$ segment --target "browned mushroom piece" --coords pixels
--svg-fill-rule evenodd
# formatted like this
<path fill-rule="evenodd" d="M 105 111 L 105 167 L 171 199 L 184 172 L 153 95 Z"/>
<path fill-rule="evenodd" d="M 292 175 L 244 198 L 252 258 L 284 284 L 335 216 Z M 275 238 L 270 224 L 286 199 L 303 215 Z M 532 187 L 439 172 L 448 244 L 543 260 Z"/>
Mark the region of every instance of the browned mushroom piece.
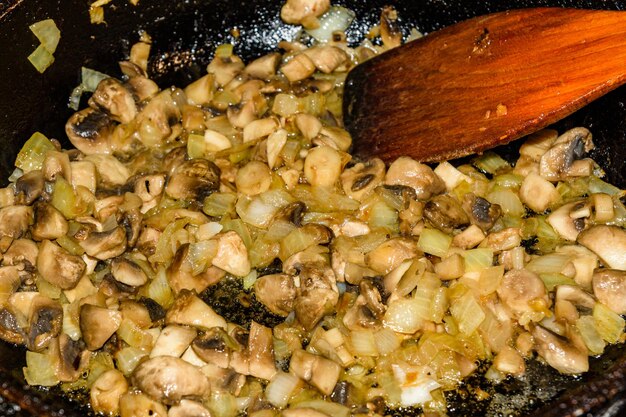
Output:
<path fill-rule="evenodd" d="M 386 274 L 393 270 L 404 261 L 415 257 L 419 254 L 417 247 L 416 242 L 411 239 L 405 238 L 393 238 L 383 242 L 373 250 L 366 254 L 365 261 L 370 268 L 381 274 Z"/>
<path fill-rule="evenodd" d="M 119 257 L 112 260 L 110 265 L 111 267 L 111 275 L 119 282 L 129 286 L 138 287 L 146 283 L 148 278 L 145 272 L 135 263 L 127 259 Z"/>
<path fill-rule="evenodd" d="M 291 356 L 290 365 L 290 370 L 296 375 L 309 383 L 315 387 L 322 393 L 326 395 L 331 394 L 338 380 L 341 368 L 337 363 L 329 359 L 301 350 L 295 350 Z"/>
<path fill-rule="evenodd" d="M 42 170 L 33 170 L 26 173 L 17 180 L 15 186 L 16 204 L 30 205 L 38 198 L 40 197 L 44 189 L 44 180 Z"/>
<path fill-rule="evenodd" d="M 429 166 L 418 162 L 409 157 L 400 157 L 390 165 L 385 177 L 385 184 L 390 185 L 404 185 L 414 188 L 416 193 L 416 197 L 421 200 L 428 200 L 433 196 L 445 192 L 445 184 L 441 178 L 439 178 Z"/>
<path fill-rule="evenodd" d="M 6 308 L 2 308 L 0 311 L 0 338 L 5 341 L 9 343 L 20 344 L 24 344 L 25 340 L 25 336 L 24 331 L 20 326 L 14 313 L 13 313 Z"/>
<path fill-rule="evenodd" d="M 192 326 L 201 330 L 207 330 L 216 327 L 226 328 L 227 326 L 225 319 L 219 315 L 207 304 L 201 299 L 189 290 L 182 290 L 177 296 L 173 304 L 167 312 L 165 318 L 166 324 L 176 324 Z"/>
<path fill-rule="evenodd" d="M 384 179 L 385 175 L 385 163 L 377 157 L 366 162 L 360 162 L 349 168 L 344 170 L 340 177 L 344 192 L 349 196 L 360 201 L 370 195 L 376 187 L 380 185 Z"/>
<path fill-rule="evenodd" d="M 172 132 L 172 125 L 178 122 L 181 117 L 181 113 L 172 96 L 172 89 L 168 89 L 160 92 L 149 100 L 134 120 L 139 124 L 139 132 L 142 141 L 148 148 L 161 146 L 163 139 L 167 138 Z"/>
<path fill-rule="evenodd" d="M 540 175 L 547 180 L 554 181 L 562 180 L 566 179 L 573 174 L 573 167 L 577 160 L 581 159 L 585 153 L 589 152 L 594 146 L 591 133 L 585 128 L 579 127 L 570 130 L 560 135 L 549 150 L 541 156 L 539 167 Z M 588 176 L 591 172 L 584 174 Z"/>
<path fill-rule="evenodd" d="M 592 282 L 594 293 L 598 300 L 615 312 L 619 314 L 626 314 L 626 271 L 613 269 L 606 269 L 602 268 L 594 271 Z"/>
<path fill-rule="evenodd" d="M 82 340 L 74 341 L 66 333 L 60 333 L 59 337 L 55 340 L 58 344 L 59 364 L 57 375 L 61 382 L 70 382 L 75 381 L 78 379 L 89 363 L 91 353 L 85 349 L 85 345 Z"/>
<path fill-rule="evenodd" d="M 53 338 L 57 337 L 61 331 L 63 318 L 63 311 L 59 302 L 43 296 L 38 296 L 34 298 L 30 307 L 28 336 L 26 342 L 28 349 L 37 352 L 41 351 L 49 345 Z"/>
<path fill-rule="evenodd" d="M 252 77 L 257 78 L 263 80 L 269 80 L 276 72 L 279 62 L 280 64 L 281 55 L 278 53 L 270 53 L 254 60 L 245 67 L 244 72 Z"/>
<path fill-rule="evenodd" d="M 148 396 L 142 393 L 136 392 L 128 392 L 119 397 L 120 417 L 167 417 L 167 408 L 159 402 L 152 399 Z"/>
<path fill-rule="evenodd" d="M 191 345 L 193 350 L 199 358 L 208 363 L 216 365 L 221 368 L 226 368 L 229 366 L 231 350 L 239 345 L 228 335 L 224 329 L 216 327 L 208 330 L 198 335 L 193 341 Z"/>
<path fill-rule="evenodd" d="M 210 411 L 202 405 L 202 403 L 185 399 L 183 399 L 176 405 L 170 408 L 168 412 L 168 417 L 211 417 Z"/>
<path fill-rule="evenodd" d="M 115 369 L 104 371 L 94 382 L 90 391 L 90 403 L 94 412 L 109 415 L 117 414 L 120 410 L 120 399 L 128 390 L 128 382 L 122 373 Z M 149 413 L 146 409 L 145 415 L 158 415 Z M 132 416 L 137 416 L 142 415 L 133 413 Z"/>
<path fill-rule="evenodd" d="M 167 269 L 167 275 L 169 284 L 173 290 L 177 293 L 183 290 L 193 290 L 197 293 L 200 293 L 210 286 L 220 281 L 226 274 L 225 270 L 215 267 L 208 267 L 204 272 L 194 275 L 191 267 L 186 260 L 188 256 L 190 247 L 189 244 L 183 244 L 178 249 Z"/>
<path fill-rule="evenodd" d="M 80 307 L 79 318 L 80 329 L 88 350 L 93 351 L 102 347 L 106 342 L 117 330 L 121 323 L 122 317 L 120 312 L 91 304 L 85 304 Z"/>
<path fill-rule="evenodd" d="M 214 75 L 216 83 L 220 86 L 224 86 L 230 82 L 245 69 L 245 65 L 241 59 L 235 55 L 231 55 L 227 57 L 216 56 L 209 64 L 207 68 L 207 72 Z"/>
<path fill-rule="evenodd" d="M 327 414 L 312 408 L 304 407 L 294 408 L 286 409 L 281 412 L 281 417 L 332 417 Z"/>
<path fill-rule="evenodd" d="M 350 330 L 358 330 L 364 328 L 376 328 L 381 326 L 381 321 L 386 310 L 385 304 L 383 304 L 381 295 L 378 289 L 370 278 L 363 278 L 359 284 L 360 293 L 351 308 L 344 314 L 343 322 Z"/>
<path fill-rule="evenodd" d="M 4 305 L 5 301 L 18 289 L 21 284 L 21 278 L 20 274 L 22 267 L 15 265 L 11 265 L 7 263 L 4 266 L 0 267 L 0 305 Z"/>
<path fill-rule="evenodd" d="M 267 380 L 271 380 L 277 371 L 275 364 L 275 360 L 273 346 L 273 335 L 271 329 L 262 325 L 252 321 L 250 325 L 250 330 L 248 340 L 248 351 L 250 375 L 259 378 Z"/>
<path fill-rule="evenodd" d="M 502 213 L 501 207 L 497 204 L 492 204 L 487 200 L 472 193 L 464 194 L 463 201 L 463 208 L 469 216 L 471 223 L 479 227 L 484 231 L 490 230 L 501 215 Z"/>
<path fill-rule="evenodd" d="M 591 313 L 596 303 L 596 301 L 593 296 L 577 286 L 573 285 L 559 285 L 556 289 L 555 301 L 554 305 L 555 319 L 559 320 L 564 320 L 574 325 L 580 316 L 579 312 Z"/>
<path fill-rule="evenodd" d="M 67 122 L 65 128 L 66 133 L 71 143 L 79 150 L 86 155 L 97 154 L 107 154 L 112 153 L 111 138 L 114 128 L 114 121 L 105 113 L 89 107 L 74 114 Z"/>
<path fill-rule="evenodd" d="M 149 79 L 144 76 L 138 75 L 140 76 L 134 76 L 130 78 L 125 85 L 133 94 L 138 103 L 154 96 L 159 92 L 159 88 L 157 84 L 153 81 Z"/>
<path fill-rule="evenodd" d="M 35 219 L 34 224 L 31 229 L 31 234 L 34 239 L 39 241 L 46 239 L 56 239 L 67 234 L 69 229 L 69 225 L 63 214 L 50 204 L 45 202 L 38 202 L 34 207 L 34 211 Z"/>
<path fill-rule="evenodd" d="M 101 260 L 109 259 L 123 254 L 127 247 L 127 239 L 125 230 L 121 227 L 116 227 L 110 230 L 101 232 L 94 231 L 89 234 L 86 239 L 79 241 L 80 246 L 84 249 L 87 254 Z"/>
<path fill-rule="evenodd" d="M 348 61 L 348 55 L 341 49 L 335 46 L 329 45 L 321 45 L 309 48 L 302 53 L 306 54 L 309 57 L 318 70 L 324 73 L 331 73 Z"/>
<path fill-rule="evenodd" d="M 588 206 L 586 200 L 579 200 L 563 205 L 551 213 L 546 220 L 561 237 L 570 241 L 575 241 L 580 233 L 585 230 L 588 224 L 587 217 L 590 217 L 591 213 L 591 209 L 585 210 L 582 213 L 586 211 L 590 214 L 586 216 L 580 214 L 582 209 Z"/>
<path fill-rule="evenodd" d="M 568 340 L 540 326 L 535 326 L 531 332 L 535 342 L 535 348 L 538 354 L 552 367 L 563 373 L 570 374 L 577 374 L 587 372 L 589 367 L 588 353 L 575 346 Z"/>
<path fill-rule="evenodd" d="M 182 163 L 177 167 L 171 175 L 166 186 L 165 191 L 171 198 L 186 200 L 194 200 L 203 201 L 203 199 L 219 189 L 220 181 L 220 169 L 213 162 L 200 158 L 196 158 Z"/>
<path fill-rule="evenodd" d="M 458 229 L 468 225 L 470 221 L 459 202 L 454 197 L 447 195 L 440 195 L 434 197 L 425 203 L 423 211 L 424 218 L 434 227 L 450 234 L 454 229 Z"/>
<path fill-rule="evenodd" d="M 320 16 L 328 10 L 330 6 L 330 0 L 289 0 L 282 6 L 281 13 L 281 18 L 284 22 L 292 24 L 305 24 L 313 18 Z"/>
<path fill-rule="evenodd" d="M 509 270 L 504 276 L 500 285 L 496 291 L 501 300 L 511 311 L 516 318 L 520 317 L 525 313 L 539 312 L 548 307 L 550 303 L 544 283 L 536 274 L 527 270 Z"/>
<path fill-rule="evenodd" d="M 240 235 L 234 231 L 229 231 L 224 233 L 220 233 L 214 237 L 218 243 L 216 256 L 211 260 L 213 265 L 235 276 L 244 277 L 250 273 L 251 267 L 247 249 Z"/>
<path fill-rule="evenodd" d="M 169 405 L 175 404 L 185 398 L 192 399 L 200 399 L 205 395 L 209 393 L 209 383 L 206 376 L 195 366 L 190 364 L 182 359 L 169 356 L 159 356 L 147 360 L 139 364 L 133 373 L 131 379 L 133 384 L 145 393 L 156 400 Z"/>
<path fill-rule="evenodd" d="M 121 82 L 113 78 L 106 78 L 100 82 L 89 100 L 89 104 L 92 108 L 100 110 L 107 113 L 113 120 L 123 123 L 129 123 L 134 119 L 137 114 L 137 109 L 133 95 Z"/>
<path fill-rule="evenodd" d="M 383 44 L 388 48 L 394 48 L 401 45 L 403 35 L 398 19 L 398 14 L 393 6 L 385 6 L 381 12 L 380 25 L 380 31 Z"/>
<path fill-rule="evenodd" d="M 12 205 L 0 209 L 0 238 L 5 236 L 16 239 L 22 237 L 33 223 L 33 209 L 31 206 L 19 205 Z"/>
<path fill-rule="evenodd" d="M 610 268 L 626 271 L 626 230 L 617 226 L 596 225 L 580 233 L 578 237 L 578 243 L 586 247 L 599 256 L 603 263 Z"/>
<path fill-rule="evenodd" d="M 2 264 L 6 266 L 9 265 L 24 265 L 23 269 L 29 269 L 36 265 L 39 249 L 36 243 L 29 239 L 15 239 L 11 244 L 11 245 L 4 254 L 2 260 Z"/>
<path fill-rule="evenodd" d="M 86 268 L 86 264 L 80 256 L 70 254 L 67 250 L 48 240 L 43 240 L 40 246 L 37 261 L 37 269 L 42 278 L 54 285 L 65 290 L 74 288 L 82 276 Z"/>
<path fill-rule="evenodd" d="M 293 310 L 296 294 L 296 288 L 292 277 L 285 274 L 274 274 L 263 276 L 256 281 L 254 287 L 255 295 L 258 300 L 273 313 L 285 317 Z"/>

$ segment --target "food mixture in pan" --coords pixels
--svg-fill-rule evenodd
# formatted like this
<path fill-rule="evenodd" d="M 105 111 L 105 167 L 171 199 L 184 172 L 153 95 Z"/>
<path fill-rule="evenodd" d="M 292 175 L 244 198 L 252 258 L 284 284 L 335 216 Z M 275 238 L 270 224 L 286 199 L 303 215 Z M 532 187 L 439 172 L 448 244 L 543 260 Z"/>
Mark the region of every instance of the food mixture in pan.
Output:
<path fill-rule="evenodd" d="M 446 162 L 430 167 L 405 156 L 386 166 L 380 159 L 358 160 L 349 154 L 351 138 L 342 127 L 342 83 L 349 68 L 401 42 L 394 10 L 386 9 L 371 36 L 383 38 L 380 46 L 367 41 L 354 48 L 348 47 L 343 32 L 351 12 L 323 1 L 289 0 L 281 12 L 285 22 L 304 25 L 303 41 L 280 42 L 278 51 L 244 64 L 229 44 L 218 47 L 204 77 L 183 88 L 160 88 L 147 77 L 148 35 L 132 47 L 129 60 L 119 63 L 124 77 L 115 80 L 84 70 L 99 81 L 87 106 L 70 117 L 65 130 L 75 149 L 62 150 L 58 142 L 36 132 L 19 153 L 9 187 L 0 189 L 0 338 L 27 346 L 25 376 L 29 384 L 88 392 L 94 412 L 125 417 L 156 416 L 346 417 L 384 415 L 387 408 L 420 407 L 430 416 L 446 415 L 445 391 L 454 389 L 483 362 L 489 364 L 486 377 L 495 382 L 525 374 L 525 360 L 541 360 L 566 375 L 587 372 L 589 357 L 601 354 L 608 344 L 623 342 L 626 305 L 626 212 L 623 191 L 603 181 L 600 167 L 584 155 L 593 147 L 592 134 L 583 127 L 563 132 L 544 130 L 527 139 L 514 166 L 490 151 L 459 167 Z M 239 311 L 224 311 L 224 296 L 241 310 L 256 309 L 252 321 L 237 320 Z M 215 288 L 237 288 L 218 298 Z"/>

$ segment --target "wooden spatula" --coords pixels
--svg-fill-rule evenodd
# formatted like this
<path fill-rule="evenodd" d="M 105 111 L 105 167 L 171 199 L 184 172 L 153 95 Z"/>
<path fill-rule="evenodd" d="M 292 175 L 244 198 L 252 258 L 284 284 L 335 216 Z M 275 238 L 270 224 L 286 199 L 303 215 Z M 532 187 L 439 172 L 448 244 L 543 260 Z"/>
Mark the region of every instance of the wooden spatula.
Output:
<path fill-rule="evenodd" d="M 389 162 L 401 155 L 408 155 L 422 161 L 435 161 L 463 156 L 503 144 L 538 130 L 562 118 L 602 95 L 626 82 L 626 12 L 548 8 L 536 8 L 497 13 L 461 22 L 389 51 L 354 68 L 347 76 L 344 103 L 344 121 L 353 138 L 354 151 L 361 156 L 377 156 Z"/>

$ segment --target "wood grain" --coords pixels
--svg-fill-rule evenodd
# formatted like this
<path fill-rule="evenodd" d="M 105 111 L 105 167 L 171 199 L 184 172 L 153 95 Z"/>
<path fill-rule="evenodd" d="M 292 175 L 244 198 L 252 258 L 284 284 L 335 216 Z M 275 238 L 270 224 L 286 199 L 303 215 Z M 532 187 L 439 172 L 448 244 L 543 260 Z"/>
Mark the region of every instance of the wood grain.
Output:
<path fill-rule="evenodd" d="M 364 157 L 375 156 L 389 162 L 401 155 L 408 155 L 422 161 L 435 161 L 460 157 L 506 143 L 540 129 L 572 113 L 591 101 L 626 82 L 626 12 L 552 8 L 537 8 L 498 13 L 472 19 L 446 28 L 383 54 L 354 68 L 347 77 L 344 101 L 344 121 L 353 138 L 354 153 Z"/>

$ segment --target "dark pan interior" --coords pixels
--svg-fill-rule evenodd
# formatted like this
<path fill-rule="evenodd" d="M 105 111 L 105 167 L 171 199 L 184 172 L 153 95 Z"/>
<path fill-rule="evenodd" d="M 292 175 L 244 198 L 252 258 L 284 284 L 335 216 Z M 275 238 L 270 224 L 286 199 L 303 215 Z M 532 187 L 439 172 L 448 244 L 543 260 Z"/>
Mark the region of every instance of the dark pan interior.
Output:
<path fill-rule="evenodd" d="M 127 56 L 131 44 L 137 40 L 139 29 L 146 29 L 154 39 L 150 69 L 152 77 L 162 86 L 185 85 L 202 74 L 215 46 L 224 42 L 234 42 L 238 53 L 246 59 L 271 50 L 280 39 L 290 39 L 297 29 L 281 24 L 277 16 L 282 0 L 181 0 L 159 1 L 141 0 L 138 7 L 129 6 L 125 0 L 114 0 L 105 10 L 106 25 L 90 25 L 87 0 L 0 0 L 0 137 L 3 147 L 0 157 L 0 184 L 6 184 L 5 180 L 13 169 L 13 161 L 23 142 L 35 131 L 40 130 L 49 136 L 64 140 L 63 125 L 72 112 L 67 107 L 67 97 L 78 81 L 82 65 L 116 76 L 120 75 L 116 62 Z M 626 415 L 626 356 L 619 346 L 594 362 L 591 373 L 579 379 L 565 377 L 536 364 L 531 367 L 532 378 L 508 381 L 497 387 L 488 385 L 480 378 L 474 378 L 450 398 L 452 416 L 529 415 L 533 408 L 536 416 L 588 416 L 605 417 Z M 381 6 L 392 3 L 398 9 L 405 31 L 414 26 L 426 33 L 473 16 L 514 8 L 544 6 L 626 9 L 626 1 L 561 0 L 342 0 L 331 3 L 347 5 L 357 13 L 358 21 L 349 29 L 349 40 L 357 42 L 377 19 Z M 582 124 L 592 130 L 597 147 L 592 156 L 606 169 L 608 180 L 626 188 L 626 88 L 620 88 L 559 123 L 561 129 Z M 20 375 L 23 364 L 23 349 L 0 343 L 0 397 L 0 416 L 85 416 L 87 411 L 74 402 L 59 398 L 56 391 L 46 392 L 25 387 Z M 28 29 L 28 25 L 46 18 L 54 18 L 61 31 L 62 39 L 55 56 L 57 61 L 41 76 L 26 59 L 38 42 Z M 477 401 L 474 394 L 477 385 L 491 393 L 491 400 Z M 230 33 L 236 27 L 241 37 L 235 40 Z M 414 415 L 410 410 L 402 410 L 394 415 Z"/>

